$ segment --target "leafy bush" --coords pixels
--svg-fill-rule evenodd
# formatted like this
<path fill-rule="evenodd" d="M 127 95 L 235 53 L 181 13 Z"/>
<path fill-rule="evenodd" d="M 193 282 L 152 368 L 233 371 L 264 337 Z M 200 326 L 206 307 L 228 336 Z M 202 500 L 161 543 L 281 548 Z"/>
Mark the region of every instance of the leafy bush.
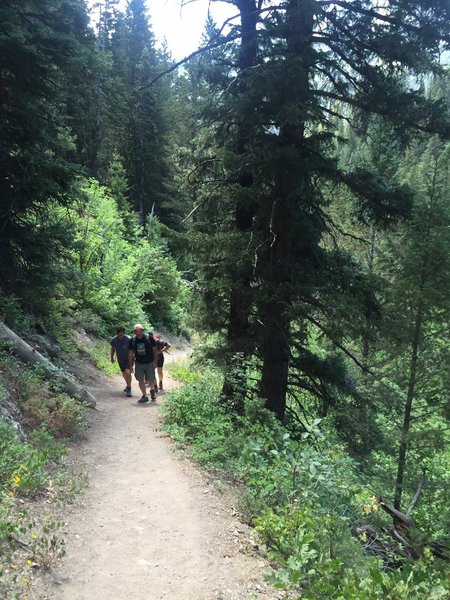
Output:
<path fill-rule="evenodd" d="M 232 425 L 231 420 L 217 400 L 218 395 L 217 391 L 220 380 L 218 373 L 210 372 L 202 375 L 197 375 L 197 381 L 191 385 L 173 390 L 168 395 L 162 410 L 165 429 L 178 441 L 192 444 L 192 455 L 201 462 L 211 467 L 223 467 L 230 458 L 229 448 L 226 442 L 232 433 Z M 181 377 L 192 378 L 192 372 L 181 368 L 178 372 Z"/>
<path fill-rule="evenodd" d="M 164 408 L 164 426 L 176 440 L 189 444 L 191 454 L 205 465 L 231 473 L 245 483 L 245 490 L 240 501 L 241 508 L 253 522 L 267 546 L 269 556 L 276 565 L 271 581 L 278 588 L 288 588 L 302 600 L 325 598 L 344 600 L 394 600 L 430 598 L 443 599 L 449 597 L 450 581 L 448 565 L 438 564 L 426 550 L 422 559 L 391 572 L 384 572 L 380 561 L 364 553 L 363 545 L 351 534 L 352 524 L 360 518 L 367 492 L 358 480 L 356 465 L 336 446 L 317 450 L 311 440 L 321 436 L 316 422 L 296 440 L 256 398 L 246 402 L 246 415 L 239 417 L 227 413 L 218 401 L 219 389 L 207 374 L 194 376 L 190 371 L 181 371 L 180 377 L 192 378 L 195 382 L 169 393 Z"/>
<path fill-rule="evenodd" d="M 337 515 L 321 513 L 320 506 L 308 501 L 298 505 L 285 506 L 279 510 L 267 509 L 255 521 L 257 530 L 267 545 L 269 557 L 280 565 L 271 577 L 272 583 L 279 588 L 298 589 L 301 600 L 315 600 L 319 598 L 336 598 L 342 600 L 383 600 L 387 598 L 392 600 L 433 598 L 442 600 L 448 597 L 450 589 L 449 567 L 437 568 L 429 551 L 425 551 L 423 558 L 416 562 L 408 562 L 400 569 L 384 573 L 378 559 L 365 557 L 357 541 L 351 537 L 345 521 L 341 521 Z"/>
<path fill-rule="evenodd" d="M 0 320 L 6 323 L 11 328 L 18 332 L 25 334 L 29 333 L 32 323 L 32 319 L 30 315 L 25 315 L 22 310 L 19 298 L 13 295 L 0 295 Z"/>
<path fill-rule="evenodd" d="M 86 348 L 86 351 L 90 358 L 97 368 L 110 375 L 116 375 L 119 371 L 117 360 L 115 363 L 111 363 L 110 356 L 110 345 L 106 342 L 101 343 L 97 343 L 94 348 Z"/>
<path fill-rule="evenodd" d="M 62 393 L 48 398 L 31 397 L 23 403 L 23 409 L 28 419 L 28 423 L 34 428 L 43 426 L 55 436 L 69 437 L 79 433 L 83 430 L 85 423 L 85 418 L 86 406 L 75 400 L 66 394 Z"/>
<path fill-rule="evenodd" d="M 188 384 L 192 384 L 198 381 L 200 377 L 197 372 L 187 367 L 176 364 L 174 365 L 169 365 L 170 374 L 178 381 L 182 383 Z"/>

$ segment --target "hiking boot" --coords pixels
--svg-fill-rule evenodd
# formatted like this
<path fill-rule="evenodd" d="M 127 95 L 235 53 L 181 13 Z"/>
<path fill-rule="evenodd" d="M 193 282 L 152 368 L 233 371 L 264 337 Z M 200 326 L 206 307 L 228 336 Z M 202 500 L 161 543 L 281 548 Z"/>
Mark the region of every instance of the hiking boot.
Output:
<path fill-rule="evenodd" d="M 145 395 L 143 395 L 138 401 L 138 403 L 145 403 L 149 401 L 149 398 Z"/>
<path fill-rule="evenodd" d="M 155 383 L 154 388 L 155 393 L 159 392 L 158 391 L 158 387 Z"/>
<path fill-rule="evenodd" d="M 132 396 L 131 389 L 132 388 L 127 388 L 126 393 L 126 397 L 130 397 Z"/>
<path fill-rule="evenodd" d="M 127 387 L 125 387 L 123 391 L 126 393 L 127 392 L 129 388 Z"/>
<path fill-rule="evenodd" d="M 151 389 L 150 395 L 151 393 L 151 399 L 153 403 L 156 399 L 156 394 L 154 389 Z"/>
<path fill-rule="evenodd" d="M 162 392 L 163 388 L 163 384 L 160 380 L 159 385 L 159 390 L 161 390 Z"/>

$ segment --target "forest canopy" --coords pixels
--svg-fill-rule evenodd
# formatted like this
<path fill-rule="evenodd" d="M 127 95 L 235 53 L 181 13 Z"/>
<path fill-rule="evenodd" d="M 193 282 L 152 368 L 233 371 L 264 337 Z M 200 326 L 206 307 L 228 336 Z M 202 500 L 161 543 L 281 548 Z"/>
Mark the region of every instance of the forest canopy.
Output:
<path fill-rule="evenodd" d="M 328 461 L 334 448 L 352 471 L 401 515 L 413 513 L 423 538 L 448 548 L 449 510 L 450 262 L 449 75 L 450 7 L 447 0 L 333 0 L 227 0 L 234 13 L 227 23 L 206 22 L 201 48 L 179 64 L 157 46 L 144 0 L 98 0 L 95 23 L 84 0 L 6 0 L 0 7 L 0 305 L 3 321 L 20 329 L 83 326 L 105 336 L 118 325 L 140 321 L 199 338 L 199 363 L 215 365 L 221 383 L 211 402 L 236 431 L 251 412 L 257 428 L 268 419 L 273 430 L 309 444 Z M 285 523 L 294 520 L 287 501 L 275 516 Z"/>

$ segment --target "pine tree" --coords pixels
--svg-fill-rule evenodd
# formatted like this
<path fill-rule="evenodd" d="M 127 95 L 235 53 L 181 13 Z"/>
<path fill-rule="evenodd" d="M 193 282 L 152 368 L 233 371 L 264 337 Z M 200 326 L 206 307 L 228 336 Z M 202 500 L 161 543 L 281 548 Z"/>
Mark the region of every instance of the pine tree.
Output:
<path fill-rule="evenodd" d="M 448 198 L 448 185 L 450 174 L 450 146 L 445 147 L 434 137 L 429 142 L 422 155 L 417 155 L 411 170 L 403 170 L 403 176 L 414 188 L 416 193 L 412 220 L 393 237 L 384 261 L 384 271 L 390 283 L 388 299 L 388 327 L 391 333 L 387 338 L 392 347 L 388 351 L 390 358 L 383 372 L 394 383 L 399 395 L 399 418 L 402 422 L 400 440 L 398 447 L 397 470 L 395 489 L 395 507 L 400 510 L 406 481 L 410 484 L 421 477 L 420 462 L 416 457 L 423 437 L 430 439 L 432 429 L 438 438 L 447 406 L 446 391 L 449 375 L 449 352 L 445 341 L 450 315 L 450 214 Z M 412 447 L 415 458 L 414 463 L 408 463 L 408 454 Z M 440 415 L 441 421 L 429 417 Z"/>
<path fill-rule="evenodd" d="M 281 420 L 285 416 L 287 392 L 294 344 L 299 349 L 306 377 L 314 376 L 313 361 L 307 359 L 307 343 L 313 328 L 337 342 L 345 331 L 344 320 L 334 333 L 330 330 L 333 296 L 347 308 L 347 320 L 365 311 L 365 295 L 355 293 L 365 285 L 361 270 L 341 253 L 324 251 L 323 240 L 329 230 L 322 188 L 327 185 L 346 185 L 359 207 L 356 214 L 366 222 L 387 223 L 407 214 L 412 199 L 402 187 L 392 188 L 384 180 L 365 169 L 342 169 L 333 155 L 331 142 L 336 129 L 336 119 L 358 118 L 362 124 L 372 115 L 378 115 L 388 123 L 399 138 L 406 140 L 413 130 L 448 133 L 449 129 L 444 103 L 427 99 L 419 90 L 408 87 L 404 73 L 420 75 L 431 71 L 447 34 L 448 7 L 445 2 L 392 2 L 382 12 L 371 2 L 321 2 L 313 0 L 290 0 L 265 12 L 262 2 L 257 29 L 259 50 L 256 63 L 245 72 L 246 93 L 236 103 L 233 87 L 240 84 L 235 62 L 224 76 L 218 108 L 223 110 L 223 128 L 217 127 L 218 140 L 230 165 L 230 145 L 223 134 L 228 131 L 233 135 L 238 126 L 251 141 L 241 154 L 234 148 L 234 158 L 239 161 L 249 183 L 247 196 L 256 208 L 251 218 L 249 254 L 253 254 L 255 269 L 242 294 L 252 293 L 253 303 L 239 317 L 245 320 L 250 313 L 257 347 L 256 353 L 262 362 L 261 392 L 268 406 Z M 227 183 L 239 181 L 232 169 L 227 169 L 223 178 Z M 233 200 L 232 194 L 222 201 L 225 211 Z M 252 110 L 239 112 L 246 98 Z M 249 10 L 253 8 L 235 1 L 236 8 Z M 222 62 L 218 69 L 223 72 L 226 63 Z M 234 29 L 229 38 L 237 37 Z"/>
<path fill-rule="evenodd" d="M 170 184 L 172 176 L 168 164 L 168 158 L 166 149 L 168 130 L 163 104 L 167 99 L 167 82 L 159 82 L 155 85 L 148 85 L 163 68 L 165 58 L 161 59 L 155 48 L 155 42 L 143 0 L 132 0 L 128 3 L 125 15 L 117 17 L 114 31 L 111 37 L 112 71 L 114 89 L 110 88 L 108 95 L 110 132 L 114 132 L 104 147 L 110 149 L 107 162 L 111 161 L 111 149 L 117 151 L 124 157 L 129 185 L 129 196 L 142 225 L 153 210 L 158 214 L 164 213 L 163 206 L 171 189 Z"/>
<path fill-rule="evenodd" d="M 116 153 L 114 153 L 110 164 L 108 170 L 106 181 L 112 195 L 116 202 L 119 213 L 122 218 L 124 226 L 124 236 L 130 241 L 135 238 L 137 223 L 129 197 L 129 188 L 126 175 L 126 171 L 123 164 L 123 159 Z"/>
<path fill-rule="evenodd" d="M 0 106 L 0 251 L 3 260 L 0 269 L 0 285 L 4 292 L 19 291 L 26 297 L 28 286 L 27 278 L 32 275 L 37 284 L 37 274 L 45 275 L 46 269 L 56 250 L 68 244 L 67 234 L 55 227 L 51 230 L 47 227 L 46 215 L 51 202 L 68 203 L 70 185 L 76 173 L 76 166 L 69 159 L 73 150 L 73 122 L 67 113 L 73 109 L 68 96 L 83 90 L 82 74 L 88 67 L 92 39 L 85 4 L 80 0 L 29 0 L 25 2 L 13 0 L 0 5 L 0 59 L 1 63 Z M 44 277 L 43 289 L 47 289 L 48 279 Z"/>

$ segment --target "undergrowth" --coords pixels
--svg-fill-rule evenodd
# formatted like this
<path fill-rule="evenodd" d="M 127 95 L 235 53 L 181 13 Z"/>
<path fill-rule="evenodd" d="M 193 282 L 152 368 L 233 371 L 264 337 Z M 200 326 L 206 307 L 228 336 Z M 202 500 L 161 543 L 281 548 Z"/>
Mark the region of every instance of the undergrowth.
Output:
<path fill-rule="evenodd" d="M 324 598 L 346 600 L 448 599 L 450 590 L 450 571 L 448 565 L 435 559 L 426 548 L 419 561 L 398 560 L 394 568 L 387 569 L 380 559 L 370 554 L 370 546 L 362 535 L 353 534 L 361 523 L 388 524 L 384 522 L 372 493 L 359 481 L 357 467 L 339 447 L 327 448 L 324 442 L 318 450 L 316 441 L 322 439 L 318 422 L 295 439 L 257 399 L 247 400 L 245 416 L 228 414 L 220 402 L 221 377 L 213 371 L 200 373 L 189 370 L 172 368 L 171 372 L 188 383 L 166 395 L 163 411 L 164 429 L 177 441 L 187 447 L 190 454 L 204 466 L 226 473 L 244 483 L 239 505 L 245 518 L 255 526 L 267 548 L 267 553 L 274 566 L 270 580 L 275 587 L 290 590 L 294 597 L 309 600 Z"/>
<path fill-rule="evenodd" d="M 121 372 L 120 371 L 117 361 L 111 364 L 110 355 L 110 345 L 106 342 L 97 342 L 94 347 L 85 349 L 90 359 L 97 368 L 109 375 L 115 375 Z"/>
<path fill-rule="evenodd" d="M 70 472 L 65 465 L 69 438 L 84 431 L 86 407 L 67 395 L 62 389 L 56 376 L 50 382 L 40 365 L 26 366 L 9 353 L 8 344 L 4 343 L 0 354 L 0 400 L 2 404 L 7 398 L 20 408 L 21 418 L 21 428 L 5 418 L 0 418 L 0 597 L 12 600 L 25 598 L 32 583 L 32 577 L 36 569 L 47 569 L 55 559 L 63 555 L 65 551 L 60 532 L 65 524 L 53 515 L 53 506 L 70 501 L 85 482 L 79 474 Z M 36 500 L 45 500 L 38 511 L 40 515 L 35 515 Z"/>
<path fill-rule="evenodd" d="M 50 381 L 46 379 L 43 368 L 40 364 L 35 364 L 25 367 L 22 362 L 10 355 L 3 352 L 0 357 L 4 385 L 13 393 L 15 400 L 22 412 L 24 424 L 31 429 L 43 427 L 55 437 L 69 437 L 82 432 L 85 424 L 85 414 L 87 407 L 64 392 L 57 377 Z"/>

